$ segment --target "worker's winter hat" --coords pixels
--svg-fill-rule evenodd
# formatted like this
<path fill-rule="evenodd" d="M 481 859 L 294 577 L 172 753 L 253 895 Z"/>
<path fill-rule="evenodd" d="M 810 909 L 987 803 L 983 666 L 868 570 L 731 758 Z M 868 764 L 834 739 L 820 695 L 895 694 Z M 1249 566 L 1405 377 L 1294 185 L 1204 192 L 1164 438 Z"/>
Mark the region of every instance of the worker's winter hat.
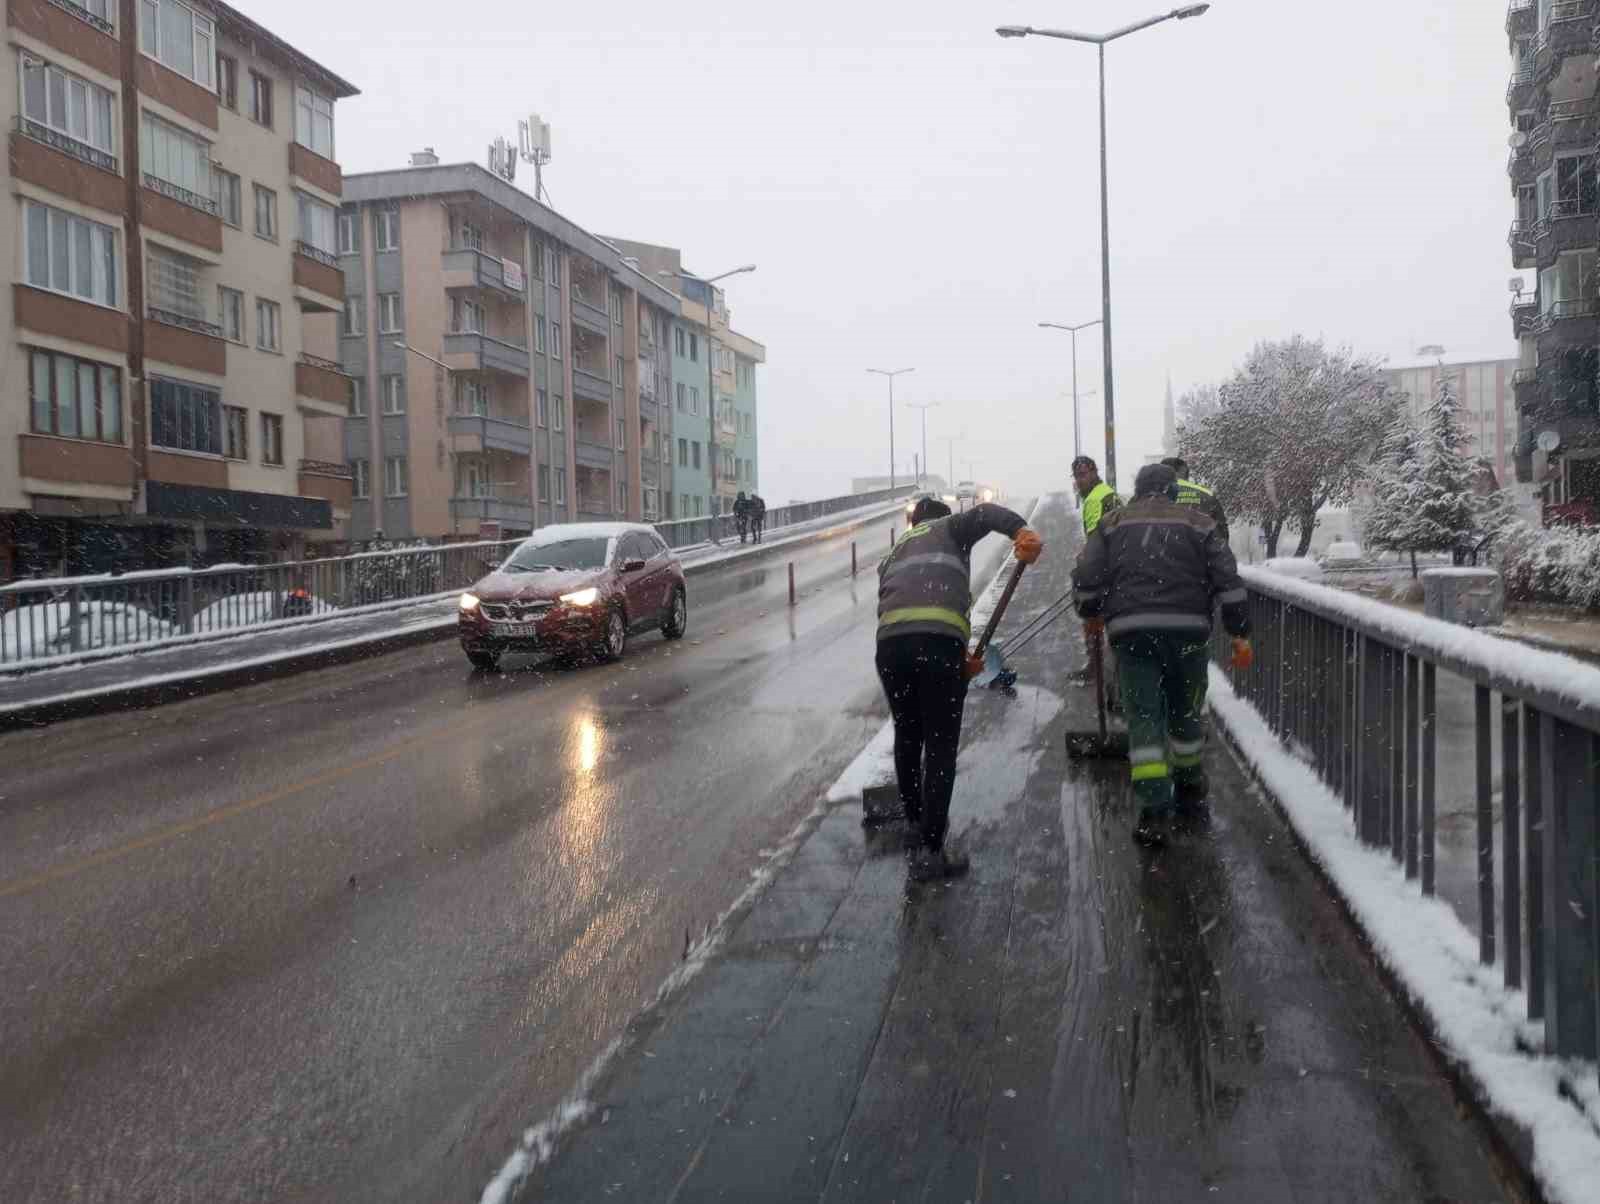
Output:
<path fill-rule="evenodd" d="M 911 517 L 913 524 L 919 524 L 951 515 L 950 507 L 937 498 L 926 497 L 919 500 L 914 507 Z"/>
<path fill-rule="evenodd" d="M 1135 496 L 1163 495 L 1171 497 L 1176 493 L 1177 477 L 1172 468 L 1165 464 L 1157 463 L 1144 466 L 1137 475 L 1135 483 Z"/>

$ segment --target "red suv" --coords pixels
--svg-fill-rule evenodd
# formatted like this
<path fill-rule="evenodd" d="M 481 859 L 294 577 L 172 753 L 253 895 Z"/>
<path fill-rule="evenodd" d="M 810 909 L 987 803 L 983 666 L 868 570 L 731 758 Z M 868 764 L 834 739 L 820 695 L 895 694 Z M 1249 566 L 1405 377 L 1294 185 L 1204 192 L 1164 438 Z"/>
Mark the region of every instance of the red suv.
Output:
<path fill-rule="evenodd" d="M 471 663 L 479 669 L 493 669 L 504 651 L 547 651 L 567 660 L 586 653 L 610 661 L 622 656 L 628 634 L 658 626 L 667 639 L 681 639 L 687 626 L 686 584 L 681 565 L 651 526 L 631 523 L 559 524 L 537 530 L 495 571 L 472 586 L 459 600 L 458 629 L 462 647 Z"/>

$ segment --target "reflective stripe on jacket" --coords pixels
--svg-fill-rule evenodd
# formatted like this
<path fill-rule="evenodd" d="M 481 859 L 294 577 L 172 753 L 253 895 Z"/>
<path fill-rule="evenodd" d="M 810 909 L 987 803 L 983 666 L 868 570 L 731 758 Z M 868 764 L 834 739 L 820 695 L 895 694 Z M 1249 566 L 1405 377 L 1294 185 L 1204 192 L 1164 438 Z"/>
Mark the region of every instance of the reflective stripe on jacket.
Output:
<path fill-rule="evenodd" d="M 915 525 L 901 537 L 879 566 L 878 639 L 911 634 L 946 635 L 966 643 L 970 636 L 970 555 L 972 547 L 990 531 L 1013 537 L 1025 524 L 1021 516 L 1001 506 L 986 503 L 966 512 Z"/>
<path fill-rule="evenodd" d="M 1176 500 L 1178 504 L 1196 507 L 1217 524 L 1223 541 L 1227 542 L 1229 538 L 1229 527 L 1224 509 L 1211 490 L 1194 482 L 1180 479 L 1177 483 L 1178 494 Z"/>
<path fill-rule="evenodd" d="M 1083 500 L 1082 515 L 1085 535 L 1093 534 L 1104 515 L 1116 507 L 1120 500 L 1111 488 L 1105 482 L 1099 482 Z"/>

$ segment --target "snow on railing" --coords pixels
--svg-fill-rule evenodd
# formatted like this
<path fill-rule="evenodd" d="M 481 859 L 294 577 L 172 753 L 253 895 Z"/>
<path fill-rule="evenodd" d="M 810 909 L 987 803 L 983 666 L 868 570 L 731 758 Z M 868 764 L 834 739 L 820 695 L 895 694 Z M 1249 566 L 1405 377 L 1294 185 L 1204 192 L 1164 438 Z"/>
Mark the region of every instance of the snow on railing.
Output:
<path fill-rule="evenodd" d="M 1230 672 L 1234 688 L 1344 803 L 1362 842 L 1387 851 L 1426 896 L 1436 893 L 1436 795 L 1442 766 L 1453 777 L 1466 765 L 1474 767 L 1478 957 L 1485 966 L 1500 965 L 1507 988 L 1526 990 L 1528 1020 L 1543 1023 L 1545 1049 L 1556 1056 L 1594 1058 L 1600 1043 L 1600 893 L 1595 856 L 1600 830 L 1600 668 L 1313 583 L 1245 567 L 1256 659 L 1253 670 Z M 1462 719 L 1447 729 L 1441 766 L 1440 670 L 1459 677 Z M 1226 660 L 1226 640 L 1218 633 L 1215 657 Z M 1471 693 L 1470 720 L 1466 720 L 1465 690 Z M 1497 864 L 1495 829 L 1502 833 Z"/>

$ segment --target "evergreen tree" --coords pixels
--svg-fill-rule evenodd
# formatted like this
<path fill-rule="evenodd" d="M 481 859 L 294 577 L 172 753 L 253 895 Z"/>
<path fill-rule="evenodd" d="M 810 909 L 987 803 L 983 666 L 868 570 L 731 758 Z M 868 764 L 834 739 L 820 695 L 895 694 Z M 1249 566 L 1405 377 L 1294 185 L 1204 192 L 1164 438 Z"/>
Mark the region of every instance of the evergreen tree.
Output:
<path fill-rule="evenodd" d="M 1451 552 L 1458 555 L 1476 544 L 1477 496 L 1473 485 L 1479 468 L 1467 451 L 1469 437 L 1461 421 L 1459 401 L 1453 377 L 1441 375 L 1435 399 L 1423 419 L 1421 457 L 1423 469 L 1418 501 L 1417 530 L 1413 545 L 1415 551 Z"/>

